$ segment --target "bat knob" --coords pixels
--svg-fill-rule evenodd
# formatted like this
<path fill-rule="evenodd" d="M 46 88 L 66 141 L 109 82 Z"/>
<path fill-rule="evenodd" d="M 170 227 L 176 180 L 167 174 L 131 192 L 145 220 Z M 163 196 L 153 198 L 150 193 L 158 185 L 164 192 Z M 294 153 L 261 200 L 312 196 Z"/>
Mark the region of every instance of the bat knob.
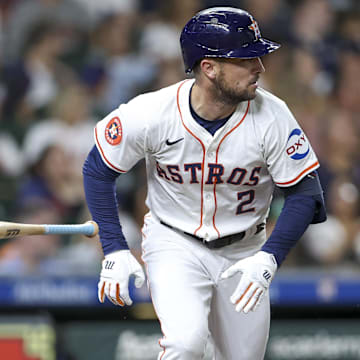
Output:
<path fill-rule="evenodd" d="M 92 225 L 94 229 L 92 234 L 88 235 L 85 236 L 92 237 L 93 237 L 97 235 L 99 231 L 99 229 L 98 225 L 95 221 L 89 220 L 91 221 L 87 221 L 86 224 L 90 224 Z"/>

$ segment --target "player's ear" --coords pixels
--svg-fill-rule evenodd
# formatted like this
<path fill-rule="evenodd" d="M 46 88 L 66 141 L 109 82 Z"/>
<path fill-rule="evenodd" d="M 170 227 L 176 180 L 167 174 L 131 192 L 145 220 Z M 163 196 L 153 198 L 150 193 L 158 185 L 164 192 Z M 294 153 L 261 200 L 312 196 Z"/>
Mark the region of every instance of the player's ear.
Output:
<path fill-rule="evenodd" d="M 200 68 L 201 70 L 207 78 L 213 80 L 216 78 L 217 70 L 217 64 L 214 60 L 207 58 L 205 58 L 201 60 L 200 64 Z"/>

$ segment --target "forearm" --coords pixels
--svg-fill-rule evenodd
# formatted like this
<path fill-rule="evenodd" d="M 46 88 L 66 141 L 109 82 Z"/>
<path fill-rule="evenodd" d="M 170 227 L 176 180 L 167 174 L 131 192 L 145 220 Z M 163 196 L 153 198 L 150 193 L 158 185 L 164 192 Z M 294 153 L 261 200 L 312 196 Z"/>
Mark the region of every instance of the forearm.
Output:
<path fill-rule="evenodd" d="M 106 255 L 112 252 L 123 249 L 129 249 L 124 237 L 118 215 L 118 206 L 115 191 L 115 182 L 118 174 L 106 167 L 95 147 L 94 147 L 88 156 L 83 167 L 83 177 L 85 194 L 88 207 L 94 221 L 98 222 L 99 228 L 99 234 L 104 254 Z"/>
<path fill-rule="evenodd" d="M 290 251 L 301 237 L 309 225 L 313 220 L 317 206 L 316 201 L 312 196 L 302 195 L 291 195 L 286 198 L 285 203 L 274 229 L 271 235 L 261 250 L 274 254 L 279 267 Z"/>

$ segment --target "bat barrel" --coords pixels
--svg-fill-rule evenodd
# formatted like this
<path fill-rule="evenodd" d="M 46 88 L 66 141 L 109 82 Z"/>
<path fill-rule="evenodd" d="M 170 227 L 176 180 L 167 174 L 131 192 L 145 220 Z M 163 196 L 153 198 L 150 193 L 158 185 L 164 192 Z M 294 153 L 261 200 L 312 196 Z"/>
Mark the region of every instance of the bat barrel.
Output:
<path fill-rule="evenodd" d="M 98 232 L 98 226 L 95 222 L 91 221 L 87 221 L 89 222 L 82 224 L 70 225 L 72 224 L 50 224 L 52 225 L 45 224 L 43 225 L 45 230 L 44 234 L 83 234 L 89 236 L 95 236 Z"/>

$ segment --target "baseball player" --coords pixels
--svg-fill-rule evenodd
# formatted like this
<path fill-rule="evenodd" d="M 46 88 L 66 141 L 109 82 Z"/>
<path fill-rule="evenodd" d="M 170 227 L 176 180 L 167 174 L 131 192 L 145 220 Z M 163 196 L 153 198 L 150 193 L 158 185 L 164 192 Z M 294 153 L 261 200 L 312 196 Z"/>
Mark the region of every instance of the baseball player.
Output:
<path fill-rule="evenodd" d="M 116 305 L 132 305 L 128 290 L 129 276 L 135 275 L 135 286 L 141 287 L 145 279 L 142 268 L 129 251 L 118 217 L 114 185 L 119 175 L 128 171 L 142 158 L 146 161 L 148 192 L 146 203 L 150 210 L 144 220 L 142 248 L 150 293 L 163 332 L 158 359 L 165 360 L 176 359 L 193 360 L 202 358 L 207 341 L 211 338 L 215 349 L 215 360 L 263 360 L 269 330 L 270 314 L 268 289 L 277 269 L 310 223 L 323 222 L 326 218 L 321 188 L 316 170 L 319 162 L 306 136 L 284 102 L 258 85 L 258 80 L 264 70 L 260 57 L 278 49 L 280 45 L 262 38 L 257 22 L 248 12 L 236 8 L 216 7 L 199 12 L 185 25 L 180 38 L 186 72 L 193 72 L 194 77 L 160 90 L 138 96 L 126 104 L 122 104 L 96 125 L 95 144 L 83 168 L 85 191 L 89 208 L 100 229 L 100 237 L 105 255 L 98 285 L 99 300 L 103 303 L 105 296 Z M 272 235 L 266 240 L 265 225 L 275 185 L 283 190 L 285 203 Z"/>

